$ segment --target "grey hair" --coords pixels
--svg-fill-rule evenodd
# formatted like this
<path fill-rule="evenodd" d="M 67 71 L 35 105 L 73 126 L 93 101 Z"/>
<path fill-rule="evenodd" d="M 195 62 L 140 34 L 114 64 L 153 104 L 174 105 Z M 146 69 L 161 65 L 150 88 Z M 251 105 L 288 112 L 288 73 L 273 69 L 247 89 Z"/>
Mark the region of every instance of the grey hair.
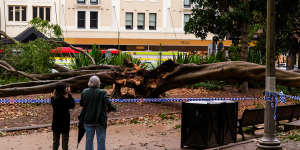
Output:
<path fill-rule="evenodd" d="M 100 88 L 101 81 L 100 81 L 99 77 L 94 75 L 95 76 L 90 77 L 88 84 L 88 87 L 93 88 Z"/>

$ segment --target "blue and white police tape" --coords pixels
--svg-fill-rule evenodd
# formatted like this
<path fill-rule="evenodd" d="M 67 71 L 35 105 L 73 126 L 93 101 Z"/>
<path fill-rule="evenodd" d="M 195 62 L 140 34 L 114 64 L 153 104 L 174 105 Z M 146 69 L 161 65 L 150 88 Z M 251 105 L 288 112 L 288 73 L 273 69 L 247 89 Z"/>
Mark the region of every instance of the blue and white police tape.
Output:
<path fill-rule="evenodd" d="M 278 103 L 278 98 L 279 96 L 279 101 L 282 103 L 286 103 L 286 96 L 282 91 L 278 93 L 274 92 L 270 92 L 266 91 L 265 94 L 265 100 L 267 101 L 271 101 L 271 105 L 274 109 L 274 113 L 273 116 L 274 120 L 276 120 L 276 116 Z"/>
<path fill-rule="evenodd" d="M 145 102 L 143 103 L 152 102 L 179 102 L 198 101 L 236 101 L 255 100 L 268 100 L 272 101 L 275 105 L 278 104 L 278 96 L 281 103 L 285 103 L 285 99 L 287 98 L 291 99 L 298 100 L 300 101 L 300 97 L 298 96 L 294 96 L 284 95 L 282 92 L 278 93 L 270 93 L 266 92 L 266 96 L 264 97 L 228 97 L 230 98 L 219 97 L 213 98 L 215 97 L 211 97 L 191 98 L 148 98 L 128 99 L 110 99 L 111 102 L 120 103 L 132 103 Z M 0 103 L 50 103 L 50 99 L 0 99 Z M 76 104 L 77 103 L 81 102 L 80 101 L 79 99 L 75 99 Z"/>
<path fill-rule="evenodd" d="M 213 98 L 205 97 L 201 97 L 203 98 L 148 98 L 130 99 L 110 99 L 111 102 L 120 103 L 135 103 L 142 102 L 146 103 L 155 102 L 179 102 L 198 101 L 235 101 L 254 100 L 262 100 L 265 98 L 263 97 L 245 97 L 227 98 L 216 97 L 218 98 L 211 97 Z M 0 99 L 0 103 L 50 103 L 50 99 Z M 78 103 L 81 101 L 79 99 L 75 99 L 75 102 Z"/>

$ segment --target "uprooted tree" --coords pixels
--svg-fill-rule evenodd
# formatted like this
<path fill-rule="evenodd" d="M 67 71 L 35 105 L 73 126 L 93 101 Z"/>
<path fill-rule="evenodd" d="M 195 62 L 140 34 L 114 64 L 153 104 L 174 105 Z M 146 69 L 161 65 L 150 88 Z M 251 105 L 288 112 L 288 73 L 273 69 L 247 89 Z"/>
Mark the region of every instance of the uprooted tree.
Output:
<path fill-rule="evenodd" d="M 165 62 L 155 69 L 150 71 L 135 66 L 129 62 L 122 66 L 100 65 L 95 65 L 84 67 L 74 71 L 44 74 L 25 74 L 17 71 L 3 61 L 0 61 L 0 66 L 4 66 L 8 71 L 16 73 L 32 79 L 37 79 L 36 81 L 17 83 L 0 86 L 0 97 L 23 95 L 42 93 L 47 93 L 51 92 L 57 83 L 62 81 L 70 84 L 72 89 L 79 89 L 86 88 L 89 78 L 93 75 L 97 75 L 101 80 L 102 84 L 107 85 L 114 85 L 113 97 L 158 97 L 165 92 L 171 89 L 182 87 L 189 84 L 194 84 L 201 81 L 212 80 L 224 80 L 231 79 L 239 81 L 251 80 L 254 81 L 263 81 L 265 78 L 265 66 L 241 61 L 231 61 L 218 63 L 197 65 L 193 64 L 178 64 L 170 60 Z M 294 87 L 300 87 L 300 73 L 278 70 L 277 69 L 276 76 L 277 82 L 283 85 Z M 121 89 L 125 87 L 134 89 L 135 94 L 129 95 L 121 95 Z M 59 78 L 61 80 L 52 80 Z"/>
<path fill-rule="evenodd" d="M 29 43 L 24 50 L 29 49 L 28 56 L 25 51 L 14 60 L 9 59 L 5 59 L 0 60 L 0 73 L 9 76 L 22 76 L 30 81 L 3 85 L 0 86 L 0 97 L 45 93 L 52 92 L 56 84 L 63 81 L 69 84 L 73 90 L 86 88 L 89 78 L 93 75 L 98 75 L 103 85 L 113 85 L 114 89 L 112 93 L 112 97 L 158 97 L 168 90 L 183 87 L 186 85 L 198 83 L 202 81 L 213 80 L 233 80 L 241 82 L 246 81 L 264 81 L 265 77 L 265 66 L 241 61 L 232 61 L 208 64 L 178 64 L 170 59 L 152 70 L 143 69 L 134 64 L 129 60 L 125 58 L 122 66 L 112 65 L 95 65 L 95 60 L 84 50 L 77 50 L 84 53 L 89 59 L 92 65 L 79 68 L 75 70 L 70 70 L 56 64 L 46 55 L 53 46 L 59 43 L 65 45 L 66 43 L 59 41 L 52 41 L 51 38 L 48 42 L 36 40 L 33 44 Z M 276 73 L 276 78 L 278 83 L 292 87 L 300 87 L 300 74 L 295 72 L 290 72 L 278 70 Z M 45 23 L 39 24 L 40 20 L 33 20 L 33 25 L 40 26 L 42 30 L 48 31 L 48 26 L 53 29 L 56 35 L 61 35 L 61 30 L 56 26 Z M 60 72 L 57 73 L 49 73 L 49 68 L 37 67 L 39 65 L 50 66 Z M 121 93 L 123 87 L 132 89 L 135 93 L 127 94 Z M 31 54 L 36 52 L 38 48 L 45 56 L 32 57 Z M 19 45 L 20 43 L 11 38 L 4 32 L 0 32 L 0 35 L 12 40 Z M 29 57 L 28 61 L 19 62 L 21 57 L 25 56 Z M 31 61 L 35 59 L 41 59 L 42 64 L 36 61 Z M 27 63 L 27 68 L 22 67 Z M 75 48 L 71 45 L 67 45 L 73 48 Z"/>

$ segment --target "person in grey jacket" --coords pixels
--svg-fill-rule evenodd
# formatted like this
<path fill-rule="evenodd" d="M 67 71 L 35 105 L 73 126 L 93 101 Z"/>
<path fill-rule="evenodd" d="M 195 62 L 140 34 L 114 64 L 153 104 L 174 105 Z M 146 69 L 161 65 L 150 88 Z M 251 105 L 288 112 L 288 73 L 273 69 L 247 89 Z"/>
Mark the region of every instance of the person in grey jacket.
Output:
<path fill-rule="evenodd" d="M 107 93 L 104 89 L 100 89 L 100 80 L 98 76 L 92 76 L 89 81 L 88 84 L 88 88 L 84 89 L 81 95 L 80 105 L 83 107 L 84 114 L 83 115 L 84 128 L 86 132 L 86 150 L 93 150 L 93 141 L 95 133 L 96 132 L 98 150 L 105 150 L 106 129 L 107 125 L 107 112 L 114 111 L 116 111 L 116 109 L 111 103 L 108 98 Z"/>

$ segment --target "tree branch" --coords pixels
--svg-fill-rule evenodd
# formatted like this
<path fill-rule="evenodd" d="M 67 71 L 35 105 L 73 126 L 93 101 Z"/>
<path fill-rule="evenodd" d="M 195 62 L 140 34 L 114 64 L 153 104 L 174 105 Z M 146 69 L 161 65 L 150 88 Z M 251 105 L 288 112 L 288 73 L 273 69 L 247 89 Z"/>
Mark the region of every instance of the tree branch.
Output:
<path fill-rule="evenodd" d="M 1 35 L 10 40 L 17 44 L 19 44 L 19 41 L 18 41 L 13 38 L 12 38 L 6 34 L 7 33 L 1 30 L 0 31 L 0 37 Z"/>
<path fill-rule="evenodd" d="M 36 80 L 34 81 L 40 80 L 35 77 L 22 71 L 18 71 L 13 67 L 5 61 L 4 60 L 0 60 L 0 67 L 10 72 L 16 73 L 32 80 Z"/>

